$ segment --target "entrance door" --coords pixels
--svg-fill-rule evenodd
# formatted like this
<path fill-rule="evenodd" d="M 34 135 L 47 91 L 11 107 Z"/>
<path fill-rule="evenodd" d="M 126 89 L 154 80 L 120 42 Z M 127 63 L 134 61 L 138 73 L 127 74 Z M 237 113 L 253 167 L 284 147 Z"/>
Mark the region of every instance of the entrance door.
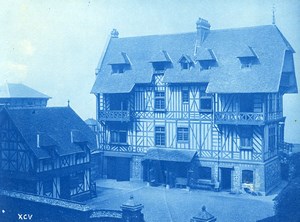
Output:
<path fill-rule="evenodd" d="M 129 181 L 130 179 L 130 159 L 128 158 L 117 158 L 116 173 L 116 177 L 117 181 Z"/>
<path fill-rule="evenodd" d="M 108 157 L 107 160 L 107 178 L 110 179 L 115 179 L 118 181 L 129 181 L 130 179 L 130 160 L 129 158 L 113 157 Z"/>
<path fill-rule="evenodd" d="M 230 168 L 220 168 L 221 172 L 221 185 L 222 189 L 226 190 L 230 190 L 231 188 L 231 173 L 232 169 Z"/>
<path fill-rule="evenodd" d="M 70 199 L 70 176 L 63 176 L 65 177 L 61 177 L 60 182 L 60 197 L 63 199 Z"/>

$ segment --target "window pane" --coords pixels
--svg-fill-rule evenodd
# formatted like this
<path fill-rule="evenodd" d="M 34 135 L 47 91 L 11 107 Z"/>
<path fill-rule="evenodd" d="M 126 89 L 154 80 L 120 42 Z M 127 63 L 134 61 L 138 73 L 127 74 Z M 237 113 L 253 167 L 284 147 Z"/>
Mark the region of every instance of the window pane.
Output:
<path fill-rule="evenodd" d="M 253 171 L 249 170 L 243 170 L 242 173 L 242 183 L 253 183 Z"/>
<path fill-rule="evenodd" d="M 188 128 L 178 127 L 177 130 L 177 141 L 184 142 L 188 142 L 189 138 L 189 132 Z"/>
<path fill-rule="evenodd" d="M 165 145 L 165 127 L 155 127 L 155 145 Z"/>
<path fill-rule="evenodd" d="M 189 91 L 187 90 L 182 90 L 182 102 L 189 102 Z"/>
<path fill-rule="evenodd" d="M 155 92 L 155 109 L 165 109 L 165 92 Z"/>

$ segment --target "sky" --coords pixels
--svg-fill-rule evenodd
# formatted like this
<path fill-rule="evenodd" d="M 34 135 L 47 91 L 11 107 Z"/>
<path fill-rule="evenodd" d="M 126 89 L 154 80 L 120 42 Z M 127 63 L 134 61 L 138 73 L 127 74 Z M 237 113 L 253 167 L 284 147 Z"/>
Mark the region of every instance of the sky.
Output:
<path fill-rule="evenodd" d="M 300 77 L 300 0 L 294 0 L 207 0 L 125 0 L 76 0 L 60 0 L 42 1 L 38 0 L 8 1 L 1 0 L 0 5 L 0 84 L 7 82 L 25 84 L 52 97 L 48 106 L 66 106 L 69 99 L 71 106 L 84 120 L 91 117 L 95 119 L 95 96 L 90 94 L 91 89 L 95 79 L 95 70 L 106 43 L 113 28 L 118 29 L 120 37 L 189 32 L 196 31 L 196 22 L 199 16 L 209 21 L 212 29 L 220 29 L 272 24 L 272 10 L 275 5 L 275 20 L 278 27 L 296 51 L 294 58 L 298 85 Z M 300 143 L 300 94 L 284 95 L 284 115 L 286 115 L 286 141 Z"/>

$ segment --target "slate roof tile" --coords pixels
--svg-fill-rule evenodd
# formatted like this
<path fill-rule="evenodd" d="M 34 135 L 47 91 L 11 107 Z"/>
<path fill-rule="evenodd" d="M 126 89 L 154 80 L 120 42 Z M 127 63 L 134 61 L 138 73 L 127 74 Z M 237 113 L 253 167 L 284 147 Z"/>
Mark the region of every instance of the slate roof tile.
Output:
<path fill-rule="evenodd" d="M 6 83 L 5 85 L 0 86 L 0 98 L 42 98 L 49 99 L 50 97 L 29 87 L 23 84 L 10 83 Z"/>
<path fill-rule="evenodd" d="M 218 62 L 218 66 L 210 69 L 200 71 L 200 67 L 197 63 L 194 68 L 187 70 L 182 69 L 180 63 L 173 63 L 173 67 L 165 72 L 163 81 L 167 83 L 208 83 L 207 92 L 212 93 L 255 93 L 278 92 L 285 50 L 293 50 L 290 45 L 275 25 L 260 26 L 231 29 L 211 30 L 202 44 L 199 50 L 206 49 L 211 49 Z M 195 60 L 195 52 L 196 32 L 176 34 L 144 36 L 120 38 L 111 38 L 109 42 L 102 60 L 99 63 L 97 77 L 91 92 L 94 93 L 127 93 L 131 91 L 135 84 L 151 82 L 153 73 L 152 64 L 149 62 L 157 52 L 165 50 L 173 61 L 178 61 L 183 54 L 189 55 Z M 111 75 L 111 67 L 107 65 L 117 56 L 120 51 L 125 52 L 130 56 L 132 69 L 121 74 L 115 75 Z M 252 47 L 259 59 L 259 64 L 253 66 L 249 69 L 241 69 L 241 65 L 238 57 L 246 46 Z"/>
<path fill-rule="evenodd" d="M 8 114 L 30 148 L 38 158 L 49 158 L 50 156 L 46 148 L 44 147 L 53 147 L 60 156 L 83 152 L 80 146 L 76 143 L 71 143 L 71 130 L 73 133 L 73 142 L 82 142 L 87 141 L 88 146 L 92 149 L 96 148 L 96 140 L 95 135 L 82 119 L 69 107 L 46 107 L 44 108 L 34 108 L 12 109 L 4 109 Z M 37 134 L 40 134 L 40 148 L 37 147 Z"/>

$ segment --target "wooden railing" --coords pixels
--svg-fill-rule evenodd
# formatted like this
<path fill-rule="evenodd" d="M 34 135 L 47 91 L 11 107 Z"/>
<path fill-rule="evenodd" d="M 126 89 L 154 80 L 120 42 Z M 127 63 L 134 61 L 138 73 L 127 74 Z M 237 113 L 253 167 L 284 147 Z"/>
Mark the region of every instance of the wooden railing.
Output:
<path fill-rule="evenodd" d="M 266 121 L 270 121 L 282 118 L 282 113 L 270 113 L 266 114 L 264 113 L 244 112 L 216 112 L 214 116 L 214 119 L 217 124 L 241 124 L 248 125 L 255 124 L 259 125 L 264 123 Z"/>
<path fill-rule="evenodd" d="M 214 117 L 216 123 L 233 124 L 261 124 L 264 122 L 265 118 L 264 114 L 262 113 L 257 113 L 239 112 L 216 112 Z"/>
<path fill-rule="evenodd" d="M 104 121 L 122 121 L 126 122 L 130 121 L 130 112 L 127 110 L 102 110 L 100 111 L 99 112 L 99 120 Z"/>
<path fill-rule="evenodd" d="M 280 151 L 287 154 L 291 154 L 293 150 L 294 145 L 292 143 L 282 142 L 280 143 L 279 141 L 278 145 L 279 151 Z"/>

